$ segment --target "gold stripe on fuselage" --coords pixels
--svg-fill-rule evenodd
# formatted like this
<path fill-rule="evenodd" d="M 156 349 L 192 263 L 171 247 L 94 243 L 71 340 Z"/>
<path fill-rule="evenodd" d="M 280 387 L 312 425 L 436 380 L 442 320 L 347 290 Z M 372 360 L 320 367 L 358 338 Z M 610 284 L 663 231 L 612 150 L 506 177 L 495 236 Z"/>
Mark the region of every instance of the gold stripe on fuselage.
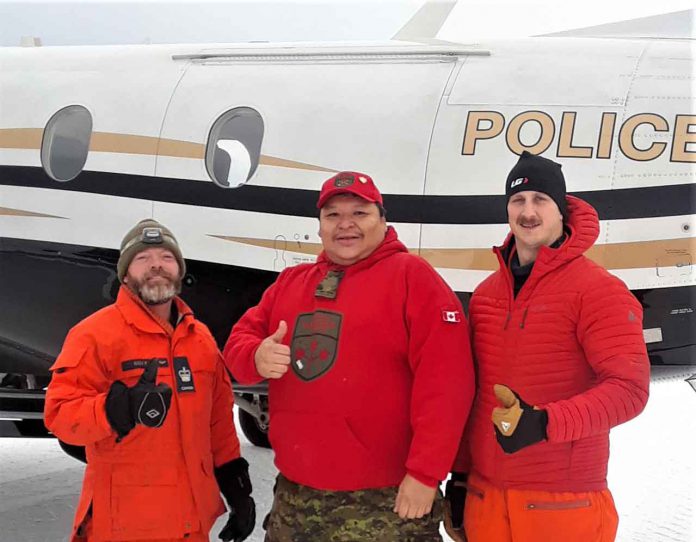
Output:
<path fill-rule="evenodd" d="M 689 238 L 594 245 L 585 255 L 603 267 L 610 270 L 652 268 L 666 266 L 691 265 L 691 255 L 696 253 L 696 237 Z M 410 251 L 420 255 L 436 268 L 485 271 L 495 271 L 498 267 L 497 259 L 491 249 L 469 248 L 424 248 L 419 251 L 414 248 Z M 321 244 L 292 241 L 210 235 L 223 240 L 253 246 L 317 256 L 321 251 Z"/>
<path fill-rule="evenodd" d="M 57 216 L 19 209 L 10 208 L 4 207 L 0 207 L 0 216 L 26 217 L 41 218 L 47 218 L 68 219 L 65 217 Z"/>
<path fill-rule="evenodd" d="M 89 150 L 93 152 L 99 152 L 173 157 L 178 158 L 205 159 L 205 144 L 171 139 L 162 139 L 157 137 L 103 132 L 92 132 Z M 34 150 L 41 149 L 43 134 L 43 129 L 35 128 L 16 128 L 11 129 L 0 129 L 0 148 Z M 336 173 L 336 170 L 317 165 L 300 162 L 274 156 L 263 155 L 259 156 L 259 165 L 332 173 Z"/>

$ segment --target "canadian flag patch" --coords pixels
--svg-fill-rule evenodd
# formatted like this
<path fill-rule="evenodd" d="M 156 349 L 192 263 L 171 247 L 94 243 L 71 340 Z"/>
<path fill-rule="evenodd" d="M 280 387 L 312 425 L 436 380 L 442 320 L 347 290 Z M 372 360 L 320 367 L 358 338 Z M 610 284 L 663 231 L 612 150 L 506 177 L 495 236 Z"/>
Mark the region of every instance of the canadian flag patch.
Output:
<path fill-rule="evenodd" d="M 448 310 L 442 309 L 442 318 L 444 322 L 453 323 L 461 323 L 461 315 L 459 310 Z"/>

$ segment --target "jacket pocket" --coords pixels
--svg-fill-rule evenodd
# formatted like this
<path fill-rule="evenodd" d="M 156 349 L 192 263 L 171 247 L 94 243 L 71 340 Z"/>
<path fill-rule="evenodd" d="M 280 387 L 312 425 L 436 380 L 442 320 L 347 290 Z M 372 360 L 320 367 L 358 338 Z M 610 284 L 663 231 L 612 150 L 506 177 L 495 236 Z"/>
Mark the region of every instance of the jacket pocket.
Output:
<path fill-rule="evenodd" d="M 87 352 L 87 346 L 80 344 L 75 344 L 66 341 L 62 351 L 49 370 L 52 372 L 62 373 L 69 369 L 77 367 Z"/>
<path fill-rule="evenodd" d="M 475 485 L 468 483 L 466 483 L 467 495 L 472 495 L 480 499 L 483 499 L 485 494 L 484 491 Z"/>
<path fill-rule="evenodd" d="M 218 516 L 226 512 L 227 509 L 221 498 L 221 491 L 218 485 L 215 475 L 215 468 L 212 456 L 201 458 L 201 468 L 203 476 L 198 485 L 197 502 L 200 515 L 204 530 L 210 528 Z"/>
<path fill-rule="evenodd" d="M 528 501 L 525 505 L 525 509 L 530 511 L 535 510 L 552 511 L 557 510 L 561 511 L 566 510 L 571 510 L 591 507 L 591 503 L 589 499 L 575 499 L 577 500 L 561 501 Z"/>
<path fill-rule="evenodd" d="M 295 481 L 306 484 L 308 479 L 323 479 L 341 477 L 340 473 L 356 469 L 361 473 L 372 466 L 371 454 L 364 444 L 357 438 L 344 417 L 314 413 L 281 411 L 274 413 L 269 436 L 281 471 Z"/>
<path fill-rule="evenodd" d="M 183 529 L 180 523 L 181 516 L 179 492 L 177 488 L 178 474 L 173 467 L 146 463 L 141 466 L 131 465 L 114 465 L 111 477 L 111 515 L 112 533 L 116 539 L 125 539 L 152 538 L 155 532 L 157 538 L 177 538 L 183 536 Z"/>

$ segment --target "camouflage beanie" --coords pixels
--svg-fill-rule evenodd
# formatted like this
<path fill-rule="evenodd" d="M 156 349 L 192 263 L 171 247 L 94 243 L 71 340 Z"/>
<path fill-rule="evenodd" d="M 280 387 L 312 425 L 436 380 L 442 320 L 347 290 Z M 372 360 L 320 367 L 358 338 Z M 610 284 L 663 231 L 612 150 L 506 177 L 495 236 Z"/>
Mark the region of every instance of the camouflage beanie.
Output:
<path fill-rule="evenodd" d="M 179 265 L 180 273 L 180 277 L 184 277 L 186 270 L 186 266 L 180 249 L 177 240 L 169 229 L 153 219 L 144 219 L 139 222 L 125 235 L 121 243 L 119 259 L 117 265 L 117 272 L 120 283 L 126 274 L 129 266 L 136 254 L 149 248 L 165 248 L 171 251 L 174 255 Z"/>

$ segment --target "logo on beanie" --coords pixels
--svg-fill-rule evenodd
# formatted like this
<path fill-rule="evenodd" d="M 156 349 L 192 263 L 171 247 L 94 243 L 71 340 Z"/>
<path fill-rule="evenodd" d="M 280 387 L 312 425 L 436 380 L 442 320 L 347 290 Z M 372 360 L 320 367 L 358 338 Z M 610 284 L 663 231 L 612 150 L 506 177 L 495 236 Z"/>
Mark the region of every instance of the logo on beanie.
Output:
<path fill-rule="evenodd" d="M 528 178 L 524 177 L 525 178 L 518 178 L 512 181 L 510 187 L 511 188 L 513 188 L 522 184 L 525 184 L 529 182 Z"/>
<path fill-rule="evenodd" d="M 367 182 L 367 178 L 363 176 L 359 176 L 358 179 L 362 184 L 366 184 Z"/>
<path fill-rule="evenodd" d="M 334 182 L 334 186 L 340 188 L 351 186 L 354 182 L 354 178 L 352 177 L 338 177 Z"/>

